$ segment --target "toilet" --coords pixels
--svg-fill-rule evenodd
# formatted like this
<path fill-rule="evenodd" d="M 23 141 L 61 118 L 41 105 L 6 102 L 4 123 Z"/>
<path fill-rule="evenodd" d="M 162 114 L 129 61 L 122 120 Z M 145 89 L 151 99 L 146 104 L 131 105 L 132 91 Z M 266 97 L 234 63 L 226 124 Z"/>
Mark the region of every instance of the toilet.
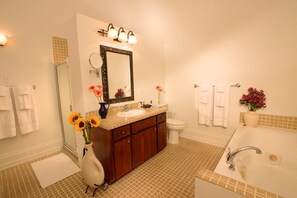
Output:
<path fill-rule="evenodd" d="M 175 119 L 167 118 L 166 123 L 167 128 L 169 131 L 169 136 L 168 143 L 173 144 L 178 144 L 179 142 L 179 133 L 186 127 L 186 123 L 184 121 Z"/>

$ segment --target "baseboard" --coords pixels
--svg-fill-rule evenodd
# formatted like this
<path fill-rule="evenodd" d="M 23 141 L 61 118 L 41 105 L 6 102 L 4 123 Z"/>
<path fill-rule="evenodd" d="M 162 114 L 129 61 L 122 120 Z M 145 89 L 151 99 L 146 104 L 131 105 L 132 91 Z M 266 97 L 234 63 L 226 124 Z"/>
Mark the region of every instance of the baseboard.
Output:
<path fill-rule="evenodd" d="M 193 140 L 204 143 L 220 147 L 225 147 L 230 137 L 230 134 L 226 133 L 227 134 L 220 134 L 213 132 L 207 132 L 192 128 L 187 127 L 180 135 L 180 137 L 181 137 Z"/>
<path fill-rule="evenodd" d="M 16 165 L 35 159 L 43 156 L 49 154 L 56 152 L 61 151 L 63 147 L 63 144 L 61 139 L 58 139 L 50 141 L 47 142 L 32 146 L 17 150 L 14 151 L 9 153 L 4 154 L 0 156 L 0 170 L 3 170 Z"/>

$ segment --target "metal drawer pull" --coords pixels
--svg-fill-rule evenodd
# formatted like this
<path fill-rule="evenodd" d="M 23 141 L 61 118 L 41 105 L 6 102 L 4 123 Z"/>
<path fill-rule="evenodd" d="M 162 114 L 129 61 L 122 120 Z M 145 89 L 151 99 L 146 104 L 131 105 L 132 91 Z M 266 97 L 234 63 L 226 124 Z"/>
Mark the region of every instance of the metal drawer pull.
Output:
<path fill-rule="evenodd" d="M 124 135 L 125 133 L 125 131 L 122 131 L 121 134 Z"/>

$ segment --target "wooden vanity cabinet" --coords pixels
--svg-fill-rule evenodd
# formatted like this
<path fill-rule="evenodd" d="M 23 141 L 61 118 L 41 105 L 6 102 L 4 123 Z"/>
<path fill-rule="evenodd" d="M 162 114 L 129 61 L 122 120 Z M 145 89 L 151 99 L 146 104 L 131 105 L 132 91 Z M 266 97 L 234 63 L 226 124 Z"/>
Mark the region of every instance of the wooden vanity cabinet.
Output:
<path fill-rule="evenodd" d="M 135 168 L 153 156 L 157 153 L 157 146 L 156 125 L 156 118 L 155 116 L 141 121 L 139 121 L 131 124 L 132 130 L 132 146 L 133 164 L 133 168 Z"/>
<path fill-rule="evenodd" d="M 166 113 L 162 113 L 162 114 L 157 115 L 157 152 L 158 152 L 164 149 L 167 145 L 167 138 L 166 121 Z"/>
<path fill-rule="evenodd" d="M 153 156 L 167 145 L 166 128 L 166 112 L 158 115 L 135 122 L 112 130 L 108 130 L 98 127 L 93 129 L 92 137 L 95 154 L 100 161 L 105 171 L 105 180 L 110 184 L 114 182 Z"/>

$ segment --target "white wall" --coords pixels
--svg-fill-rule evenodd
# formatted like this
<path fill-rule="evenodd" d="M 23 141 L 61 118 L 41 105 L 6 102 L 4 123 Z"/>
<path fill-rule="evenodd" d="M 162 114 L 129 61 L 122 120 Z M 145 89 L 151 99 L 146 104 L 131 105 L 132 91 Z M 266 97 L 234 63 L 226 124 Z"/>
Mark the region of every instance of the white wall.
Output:
<path fill-rule="evenodd" d="M 168 31 L 165 50 L 166 60 L 166 98 L 169 105 L 169 109 L 175 117 L 186 121 L 188 125 L 183 136 L 223 146 L 229 138 L 239 121 L 239 112 L 248 110 L 244 107 L 241 107 L 238 102 L 241 96 L 251 86 L 264 90 L 267 96 L 267 108 L 258 113 L 280 115 L 297 116 L 297 96 L 296 92 L 297 78 L 297 61 L 296 57 L 297 47 L 297 1 L 292 1 L 238 1 L 231 0 L 219 1 L 199 1 L 189 0 L 186 5 L 182 2 L 172 2 L 166 10 L 171 22 L 168 27 Z M 231 93 L 229 126 L 226 130 L 218 127 L 206 127 L 197 124 L 197 113 L 194 109 L 194 83 L 200 84 L 204 83 L 215 84 L 223 83 L 228 84 L 241 83 L 241 88 L 232 88 Z"/>
<path fill-rule="evenodd" d="M 156 84 L 164 85 L 164 60 L 162 43 L 157 42 L 157 39 L 151 39 L 156 35 L 148 36 L 147 32 L 153 32 L 161 21 L 148 26 L 145 21 L 149 21 L 149 16 L 155 12 L 155 8 L 145 11 L 145 6 L 136 2 L 133 6 L 122 1 L 114 0 L 103 0 L 99 1 L 91 0 L 82 1 L 56 0 L 49 1 L 45 0 L 36 1 L 29 0 L 24 2 L 2 1 L 0 8 L 0 32 L 9 35 L 8 45 L 0 48 L 0 84 L 9 85 L 29 84 L 36 85 L 36 100 L 39 117 L 40 130 L 27 135 L 21 135 L 17 130 L 17 137 L 0 140 L 0 169 L 38 156 L 61 148 L 62 142 L 55 77 L 53 63 L 52 35 L 68 39 L 69 55 L 69 64 L 71 68 L 72 93 L 75 97 L 74 104 L 74 110 L 82 112 L 97 109 L 97 103 L 86 89 L 89 85 L 97 80 L 88 76 L 88 59 L 89 53 L 99 49 L 100 37 L 96 31 L 100 28 L 107 28 L 107 23 L 101 26 L 102 22 L 98 22 L 95 26 L 90 25 L 94 19 L 90 19 L 87 23 L 93 29 L 81 30 L 82 24 L 77 25 L 76 14 L 77 12 L 108 22 L 112 22 L 117 26 L 122 26 L 126 29 L 135 31 L 140 43 L 133 48 L 134 60 L 135 100 L 150 100 Z M 91 35 L 89 43 L 83 43 L 81 37 Z M 138 20 L 133 20 L 139 12 Z M 77 136 L 82 139 L 80 135 Z"/>
<path fill-rule="evenodd" d="M 130 45 L 123 43 L 116 42 L 106 37 L 103 37 L 96 32 L 101 28 L 107 28 L 108 24 L 93 18 L 77 13 L 76 17 L 77 21 L 77 35 L 79 54 L 79 64 L 81 75 L 81 79 L 80 81 L 82 89 L 82 93 L 73 94 L 73 101 L 83 101 L 81 114 L 82 113 L 99 109 L 98 100 L 93 94 L 88 91 L 88 88 L 92 85 L 102 84 L 102 79 L 97 77 L 96 74 L 90 74 L 88 70 L 92 69 L 89 63 L 89 55 L 95 52 L 100 53 L 100 45 L 104 45 L 132 51 L 133 55 L 133 69 L 134 83 L 135 101 L 140 101 L 140 100 L 148 102 L 151 100 L 156 100 L 155 93 L 155 87 L 158 83 L 164 85 L 164 73 L 163 44 L 142 36 L 134 32 L 138 40 L 137 45 Z M 78 148 L 78 154 L 82 150 L 83 144 L 81 135 L 77 136 Z M 74 112 L 78 109 L 74 105 Z M 72 89 L 76 89 L 73 85 Z M 115 23 L 114 25 L 119 28 Z M 75 82 L 75 79 L 71 80 Z"/>
<path fill-rule="evenodd" d="M 133 51 L 134 63 L 135 100 L 145 100 L 156 99 L 156 93 L 154 89 L 156 85 L 164 86 L 166 81 L 165 94 L 169 105 L 169 109 L 176 117 L 184 120 L 188 123 L 187 134 L 194 139 L 201 138 L 207 142 L 224 144 L 230 135 L 238 121 L 238 113 L 246 109 L 238 105 L 238 100 L 242 94 L 250 86 L 255 86 L 263 89 L 267 95 L 267 109 L 259 112 L 264 113 L 296 116 L 297 109 L 296 80 L 296 57 L 297 45 L 296 38 L 296 0 L 279 1 L 275 0 L 249 1 L 227 0 L 219 1 L 215 0 L 203 1 L 188 0 L 184 2 L 165 0 L 166 1 L 96 0 L 75 1 L 63 0 L 29 0 L 25 1 L 2 1 L 0 8 L 0 32 L 9 35 L 9 42 L 7 46 L 0 48 L 0 83 L 9 85 L 26 84 L 33 84 L 37 85 L 36 93 L 40 127 L 38 132 L 22 136 L 18 133 L 17 137 L 0 140 L 0 160 L 4 161 L 15 160 L 18 156 L 27 157 L 32 149 L 44 152 L 54 145 L 58 146 L 61 141 L 61 135 L 56 88 L 54 73 L 52 47 L 52 35 L 68 39 L 73 93 L 76 97 L 74 104 L 75 110 L 83 112 L 97 108 L 97 103 L 85 88 L 96 80 L 87 74 L 89 67 L 87 60 L 89 53 L 99 49 L 99 43 L 103 38 L 96 33 L 98 28 L 106 28 L 106 24 L 102 27 L 100 21 L 113 22 L 116 27 L 121 26 L 136 33 L 139 43 L 130 47 Z M 243 88 L 237 89 L 232 89 L 230 112 L 230 128 L 226 129 L 197 126 L 197 115 L 193 107 L 193 83 L 232 83 L 240 82 Z M 89 17 L 86 26 L 94 29 L 90 30 L 82 30 L 83 24 L 78 25 L 76 19 L 77 12 Z M 107 40 L 103 40 L 106 44 L 117 45 Z M 91 38 L 80 38 L 90 34 Z M 85 40 L 91 43 L 80 43 Z M 164 70 L 166 64 L 166 75 Z"/>

